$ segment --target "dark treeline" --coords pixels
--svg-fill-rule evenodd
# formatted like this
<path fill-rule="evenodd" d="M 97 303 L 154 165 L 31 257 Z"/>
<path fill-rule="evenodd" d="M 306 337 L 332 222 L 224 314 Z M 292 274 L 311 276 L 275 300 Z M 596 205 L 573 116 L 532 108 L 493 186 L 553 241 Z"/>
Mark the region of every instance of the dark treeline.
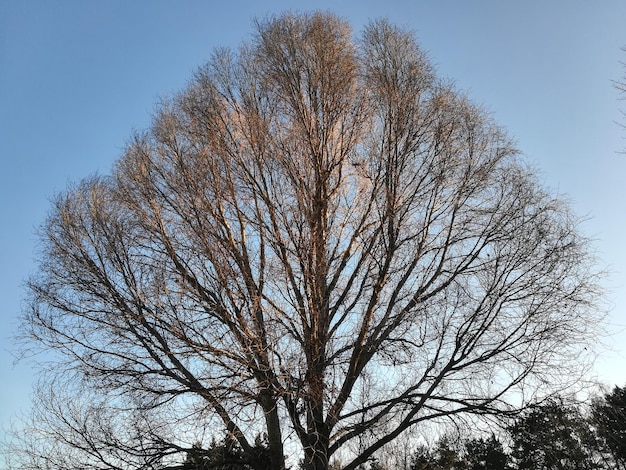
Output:
<path fill-rule="evenodd" d="M 626 387 L 616 387 L 602 396 L 585 403 L 570 403 L 563 400 L 552 399 L 529 408 L 497 433 L 489 435 L 471 435 L 461 438 L 444 435 L 431 445 L 419 445 L 411 450 L 408 458 L 399 458 L 390 450 L 384 451 L 365 465 L 360 466 L 362 470 L 569 470 L 626 469 Z M 190 453 L 184 466 L 185 470 L 247 470 L 252 468 L 233 439 L 224 438 L 220 441 L 214 441 L 208 450 L 199 450 L 194 456 Z M 265 460 L 270 468 L 266 444 L 260 436 L 256 443 L 258 460 Z M 341 460 L 334 460 L 329 468 L 333 470 L 341 470 Z"/>

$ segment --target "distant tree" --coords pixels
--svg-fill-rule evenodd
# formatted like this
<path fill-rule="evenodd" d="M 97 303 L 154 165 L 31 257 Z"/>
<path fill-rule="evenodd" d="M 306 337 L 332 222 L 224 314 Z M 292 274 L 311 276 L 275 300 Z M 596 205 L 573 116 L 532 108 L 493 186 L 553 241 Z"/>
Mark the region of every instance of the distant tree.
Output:
<path fill-rule="evenodd" d="M 509 429 L 512 440 L 512 450 L 511 454 L 519 470 L 527 469 L 538 470 L 589 470 L 602 468 L 597 461 L 593 433 L 587 421 L 575 407 L 568 406 L 557 400 L 551 400 L 530 410 L 514 423 Z"/>
<path fill-rule="evenodd" d="M 482 437 L 470 439 L 464 443 L 466 452 L 465 456 L 468 470 L 506 470 L 510 468 L 508 464 L 509 457 L 500 441 L 493 434 L 487 439 Z"/>
<path fill-rule="evenodd" d="M 607 393 L 601 398 L 593 402 L 591 407 L 592 411 L 592 422 L 596 429 L 602 447 L 610 453 L 615 467 L 619 469 L 626 469 L 626 387 L 616 387 L 611 392 Z"/>
<path fill-rule="evenodd" d="M 419 446 L 412 456 L 410 470 L 433 470 L 436 460 L 428 446 Z"/>
<path fill-rule="evenodd" d="M 465 463 L 463 459 L 456 443 L 447 436 L 442 436 L 437 442 L 433 449 L 427 446 L 419 447 L 414 454 L 411 464 L 410 470 L 462 470 L 466 468 Z"/>
<path fill-rule="evenodd" d="M 406 434 L 389 443 L 380 451 L 376 455 L 380 462 L 386 467 L 391 470 L 411 470 L 411 462 L 415 455 L 416 448 L 419 449 L 420 447 L 416 445 L 414 438 L 410 433 L 406 433 Z"/>
<path fill-rule="evenodd" d="M 434 468 L 437 470 L 463 470 L 466 468 L 465 461 L 462 454 L 459 442 L 455 442 L 447 436 L 443 436 L 439 441 L 436 448 L 435 447 L 436 464 Z"/>
<path fill-rule="evenodd" d="M 459 445 L 447 436 L 443 436 L 438 442 L 433 455 L 436 459 L 432 470 L 461 470 L 465 469 L 465 463 L 460 452 Z"/>
<path fill-rule="evenodd" d="M 301 452 L 306 470 L 326 470 L 333 455 L 348 459 L 343 470 L 354 470 L 410 428 L 428 422 L 507 413 L 519 405 L 519 397 L 547 394 L 578 379 L 582 353 L 596 326 L 597 275 L 588 245 L 566 200 L 545 190 L 503 130 L 483 110 L 437 76 L 412 35 L 384 21 L 373 21 L 357 39 L 344 21 L 329 13 L 286 15 L 258 22 L 255 38 L 236 52 L 221 50 L 195 76 L 186 90 L 160 106 L 150 130 L 133 137 L 111 176 L 88 178 L 57 197 L 42 231 L 39 269 L 29 283 L 29 306 L 23 318 L 25 334 L 53 358 L 41 383 L 46 390 L 34 413 L 42 417 L 23 438 L 20 469 L 137 469 L 181 465 L 196 441 L 206 448 L 213 429 L 224 429 L 256 470 L 266 465 L 255 460 L 254 436 L 265 434 L 272 469 L 285 469 L 285 447 Z"/>
<path fill-rule="evenodd" d="M 183 470 L 251 470 L 255 468 L 264 468 L 267 470 L 272 470 L 270 458 L 267 443 L 259 436 L 255 441 L 254 450 L 253 454 L 247 454 L 243 452 L 237 441 L 227 436 L 220 442 L 212 440 L 207 449 L 198 444 L 191 447 L 193 448 L 187 452 L 187 458 L 183 466 Z"/>

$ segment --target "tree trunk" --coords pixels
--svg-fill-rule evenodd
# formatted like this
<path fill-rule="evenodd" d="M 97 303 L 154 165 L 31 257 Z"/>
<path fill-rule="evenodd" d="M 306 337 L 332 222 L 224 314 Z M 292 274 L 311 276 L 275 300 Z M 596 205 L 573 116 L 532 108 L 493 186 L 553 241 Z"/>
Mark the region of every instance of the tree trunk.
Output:
<path fill-rule="evenodd" d="M 264 394 L 261 400 L 264 408 L 268 442 L 271 464 L 271 470 L 285 470 L 285 461 L 280 422 L 278 414 L 278 410 L 276 404 L 269 394 Z"/>
<path fill-rule="evenodd" d="M 307 470 L 328 470 L 329 460 L 328 452 L 329 448 L 329 439 L 325 432 L 321 431 L 313 435 L 313 434 L 309 436 L 310 446 L 305 449 L 305 455 L 304 468 Z"/>

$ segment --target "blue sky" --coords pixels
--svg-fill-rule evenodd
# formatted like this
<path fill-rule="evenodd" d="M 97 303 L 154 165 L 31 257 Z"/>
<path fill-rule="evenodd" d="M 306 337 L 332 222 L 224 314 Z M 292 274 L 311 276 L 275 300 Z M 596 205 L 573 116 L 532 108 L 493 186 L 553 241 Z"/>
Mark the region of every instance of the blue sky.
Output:
<path fill-rule="evenodd" d="M 619 49 L 626 45 L 626 2 L 622 0 L 583 1 L 567 0 L 502 0 L 268 1 L 239 0 L 235 2 L 135 0 L 69 1 L 0 0 L 0 300 L 0 426 L 7 426 L 13 416 L 27 410 L 34 373 L 28 361 L 13 365 L 11 334 L 15 331 L 24 293 L 23 282 L 33 270 L 37 243 L 35 230 L 48 213 L 50 198 L 69 183 L 95 173 L 107 174 L 133 130 L 146 128 L 160 97 L 182 90 L 196 67 L 202 65 L 216 46 L 236 46 L 251 36 L 253 18 L 289 10 L 329 9 L 348 20 L 357 32 L 369 19 L 384 17 L 414 31 L 441 75 L 448 77 L 494 115 L 496 121 L 508 129 L 529 161 L 539 168 L 545 184 L 569 196 L 577 213 L 590 216 L 582 229 L 593 238 L 602 263 L 611 272 L 606 282 L 609 329 L 613 334 L 595 372 L 608 385 L 626 385 L 626 249 L 623 242 L 626 225 L 626 154 L 626 131 L 615 123 L 620 119 L 618 95 L 611 83 L 625 74 L 626 53 Z"/>

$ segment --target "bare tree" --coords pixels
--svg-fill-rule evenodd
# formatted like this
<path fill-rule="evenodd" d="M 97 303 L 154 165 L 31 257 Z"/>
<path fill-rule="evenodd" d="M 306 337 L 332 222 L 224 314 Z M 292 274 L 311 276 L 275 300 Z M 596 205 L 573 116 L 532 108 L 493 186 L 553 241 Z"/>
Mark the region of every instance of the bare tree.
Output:
<path fill-rule="evenodd" d="M 273 469 L 285 468 L 286 456 L 300 454 L 307 469 L 327 469 L 331 456 L 340 454 L 346 470 L 353 470 L 410 427 L 440 419 L 500 415 L 580 378 L 582 350 L 597 329 L 597 274 L 588 244 L 565 200 L 543 189 L 510 140 L 484 111 L 436 75 L 411 34 L 382 21 L 372 22 L 356 40 L 347 23 L 330 14 L 286 15 L 257 23 L 256 38 L 237 52 L 220 49 L 180 95 L 162 104 L 151 129 L 134 137 L 110 176 L 89 178 L 58 197 L 42 232 L 43 249 L 38 274 L 29 282 L 31 306 L 24 318 L 25 333 L 45 350 L 57 352 L 47 375 L 56 384 L 40 394 L 41 413 L 27 435 L 47 438 L 20 459 L 20 468 L 183 468 L 184 456 L 224 428 L 256 469 L 265 468 L 253 458 L 255 436 L 265 435 Z"/>

